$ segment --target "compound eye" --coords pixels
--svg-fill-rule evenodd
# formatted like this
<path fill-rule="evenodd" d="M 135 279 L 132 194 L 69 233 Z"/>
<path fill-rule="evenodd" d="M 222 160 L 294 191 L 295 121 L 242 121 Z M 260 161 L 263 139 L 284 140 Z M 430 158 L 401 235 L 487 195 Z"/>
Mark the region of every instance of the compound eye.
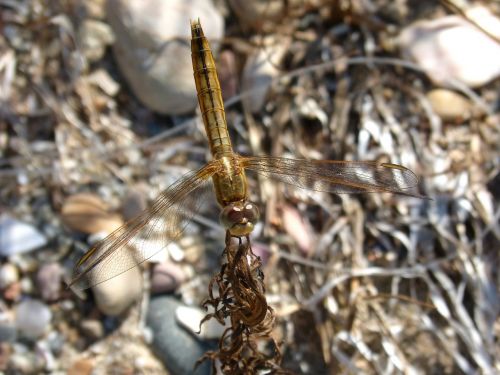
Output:
<path fill-rule="evenodd" d="M 221 222 L 228 231 L 234 236 L 245 236 L 250 234 L 259 218 L 259 211 L 256 205 L 250 202 L 236 202 L 230 204 L 223 208 L 220 217 Z"/>

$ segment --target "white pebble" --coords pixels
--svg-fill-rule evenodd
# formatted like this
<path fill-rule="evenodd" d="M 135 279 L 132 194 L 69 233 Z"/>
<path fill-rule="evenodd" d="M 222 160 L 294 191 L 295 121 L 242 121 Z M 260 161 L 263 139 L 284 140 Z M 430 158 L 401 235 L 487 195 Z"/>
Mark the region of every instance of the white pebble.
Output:
<path fill-rule="evenodd" d="M 0 267 L 0 289 L 4 289 L 9 286 L 15 282 L 19 280 L 19 273 L 17 269 L 14 265 L 10 263 L 6 263 Z"/>
<path fill-rule="evenodd" d="M 18 306 L 16 312 L 16 325 L 21 335 L 29 339 L 36 339 L 43 335 L 47 329 L 52 318 L 52 313 L 50 309 L 47 305 L 40 301 L 32 299 L 26 299 L 28 300 L 21 301 Z"/>
<path fill-rule="evenodd" d="M 197 308 L 185 306 L 179 306 L 176 310 L 176 320 L 182 325 L 190 331 L 196 334 L 200 331 L 200 321 L 206 316 L 206 312 Z M 199 337 L 206 339 L 217 339 L 221 337 L 225 329 L 216 319 L 211 319 L 203 323 Z"/>
<path fill-rule="evenodd" d="M 35 227 L 12 218 L 7 215 L 2 215 L 0 218 L 0 255 L 6 257 L 21 253 L 25 253 L 41 247 L 47 244 L 47 240 L 44 235 L 39 232 Z"/>
<path fill-rule="evenodd" d="M 435 83 L 450 87 L 455 87 L 454 82 L 458 82 L 474 88 L 482 86 L 500 75 L 500 44 L 461 17 L 457 16 L 448 16 L 429 21 L 425 20 L 414 23 L 403 30 L 399 37 L 398 42 L 406 58 L 414 60 L 427 74 Z M 496 34 L 500 28 L 500 20 L 483 8 L 476 8 L 469 11 L 474 17 L 475 22 Z"/>

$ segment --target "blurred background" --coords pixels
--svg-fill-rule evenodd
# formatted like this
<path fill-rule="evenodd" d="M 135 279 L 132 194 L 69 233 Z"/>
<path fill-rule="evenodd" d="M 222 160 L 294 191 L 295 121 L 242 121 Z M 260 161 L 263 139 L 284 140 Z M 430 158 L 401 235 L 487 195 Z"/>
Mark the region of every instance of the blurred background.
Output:
<path fill-rule="evenodd" d="M 495 1 L 282 0 L 260 1 L 224 0 L 0 0 L 0 370 L 7 374 L 188 374 L 204 351 L 215 348 L 224 328 L 210 322 L 196 335 L 204 311 L 199 305 L 208 296 L 207 284 L 220 267 L 224 238 L 215 199 L 197 214 L 182 239 L 156 254 L 145 266 L 77 295 L 66 287 L 75 263 L 91 245 L 148 207 L 156 195 L 188 171 L 202 167 L 210 157 L 198 109 L 190 56 L 190 20 L 199 18 L 216 56 L 233 145 L 239 154 L 339 160 L 371 160 L 401 164 L 413 170 L 420 178 L 419 189 L 429 200 L 383 194 L 335 195 L 298 189 L 250 175 L 251 198 L 261 208 L 261 221 L 252 235 L 252 249 L 263 259 L 268 301 L 278 316 L 273 336 L 281 345 L 284 367 L 298 374 L 492 374 L 500 371 L 498 271 L 500 235 L 500 79 L 500 4 Z M 153 253 L 162 247 L 153 237 L 147 244 Z M 209 374 L 207 363 L 195 373 Z"/>

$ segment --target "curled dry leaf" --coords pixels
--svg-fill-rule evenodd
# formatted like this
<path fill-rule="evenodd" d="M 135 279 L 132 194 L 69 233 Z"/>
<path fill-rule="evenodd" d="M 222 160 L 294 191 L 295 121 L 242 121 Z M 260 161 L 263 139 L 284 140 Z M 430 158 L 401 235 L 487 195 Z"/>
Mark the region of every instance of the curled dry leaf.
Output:
<path fill-rule="evenodd" d="M 65 225 L 73 230 L 88 234 L 92 234 L 102 232 L 110 233 L 121 226 L 123 222 L 122 218 L 118 215 L 109 212 L 109 207 L 98 196 L 88 193 L 80 193 L 69 197 L 64 204 L 61 212 L 62 220 Z"/>

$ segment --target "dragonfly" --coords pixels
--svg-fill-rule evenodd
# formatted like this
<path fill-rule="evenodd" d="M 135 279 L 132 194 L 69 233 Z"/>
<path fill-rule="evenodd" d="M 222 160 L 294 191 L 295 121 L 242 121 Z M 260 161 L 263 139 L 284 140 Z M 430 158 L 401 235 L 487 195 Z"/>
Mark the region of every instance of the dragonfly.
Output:
<path fill-rule="evenodd" d="M 262 176 L 300 188 L 332 193 L 350 193 L 385 192 L 420 197 L 416 190 L 418 178 L 410 169 L 396 164 L 367 161 L 348 161 L 314 160 L 259 156 L 242 156 L 233 151 L 226 121 L 221 89 L 212 52 L 199 20 L 191 22 L 191 55 L 199 105 L 212 157 L 201 169 L 187 173 L 161 193 L 149 208 L 93 246 L 76 264 L 70 286 L 79 289 L 85 289 L 111 279 L 139 265 L 152 256 L 140 243 L 155 233 L 160 233 L 162 245 L 166 246 L 180 239 L 186 227 L 214 191 L 216 199 L 221 208 L 220 220 L 229 235 L 235 237 L 249 237 L 259 218 L 259 211 L 256 204 L 249 201 L 249 190 L 245 171 L 252 171 Z"/>

